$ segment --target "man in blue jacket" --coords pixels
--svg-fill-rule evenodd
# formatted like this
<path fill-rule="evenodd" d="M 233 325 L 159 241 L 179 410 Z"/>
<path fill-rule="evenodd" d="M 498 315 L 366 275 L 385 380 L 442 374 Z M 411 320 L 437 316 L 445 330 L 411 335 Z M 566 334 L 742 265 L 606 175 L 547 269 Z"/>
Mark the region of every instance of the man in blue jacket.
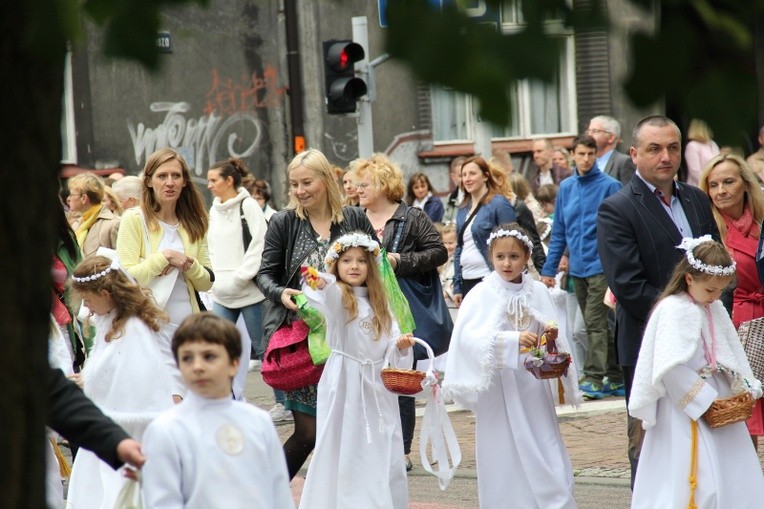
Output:
<path fill-rule="evenodd" d="M 575 293 L 584 317 L 587 331 L 588 348 L 582 372 L 583 378 L 580 388 L 584 396 L 591 399 L 600 399 L 608 395 L 623 395 L 623 376 L 616 363 L 613 334 L 608 325 L 608 308 L 603 301 L 607 286 L 597 247 L 597 226 L 598 208 L 606 198 L 620 190 L 621 183 L 603 172 L 596 165 L 596 141 L 591 136 L 581 135 L 574 141 L 573 158 L 576 165 L 577 174 L 561 182 L 556 201 L 554 223 L 546 262 L 541 271 L 542 280 L 548 287 L 553 287 L 560 260 L 567 248 L 569 252 L 569 273 L 573 280 Z M 605 376 L 609 380 L 604 383 Z"/>

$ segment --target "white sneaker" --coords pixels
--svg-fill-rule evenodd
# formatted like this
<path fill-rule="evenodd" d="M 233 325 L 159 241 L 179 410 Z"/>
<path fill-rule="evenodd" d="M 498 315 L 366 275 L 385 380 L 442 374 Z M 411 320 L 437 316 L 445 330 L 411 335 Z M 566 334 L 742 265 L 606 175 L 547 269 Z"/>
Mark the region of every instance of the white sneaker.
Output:
<path fill-rule="evenodd" d="M 254 371 L 258 371 L 260 370 L 262 365 L 262 361 L 255 359 L 251 359 L 250 361 L 249 359 L 248 370 L 250 372 Z"/>
<path fill-rule="evenodd" d="M 278 403 L 270 409 L 269 413 L 274 423 L 275 422 L 293 421 L 293 416 L 291 411 L 285 409 L 284 405 L 282 403 Z"/>

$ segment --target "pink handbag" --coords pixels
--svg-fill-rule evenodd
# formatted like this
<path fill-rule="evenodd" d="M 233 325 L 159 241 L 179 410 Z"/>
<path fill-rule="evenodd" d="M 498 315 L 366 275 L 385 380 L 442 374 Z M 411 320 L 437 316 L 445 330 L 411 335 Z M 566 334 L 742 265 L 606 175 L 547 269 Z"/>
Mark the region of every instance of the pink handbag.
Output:
<path fill-rule="evenodd" d="M 290 391 L 317 384 L 323 371 L 323 364 L 316 366 L 313 362 L 309 352 L 307 338 L 309 331 L 308 325 L 302 319 L 296 319 L 291 324 L 283 325 L 274 332 L 269 342 L 262 362 L 261 373 L 266 384 L 275 389 L 286 391 Z"/>

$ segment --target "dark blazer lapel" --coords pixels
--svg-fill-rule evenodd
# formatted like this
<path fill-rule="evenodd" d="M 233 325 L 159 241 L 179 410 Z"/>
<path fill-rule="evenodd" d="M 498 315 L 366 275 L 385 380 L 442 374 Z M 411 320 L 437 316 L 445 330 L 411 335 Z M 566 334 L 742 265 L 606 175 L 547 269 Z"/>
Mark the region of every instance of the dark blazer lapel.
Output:
<path fill-rule="evenodd" d="M 692 193 L 688 191 L 686 186 L 679 184 L 680 193 L 682 206 L 690 226 L 694 238 L 698 238 L 702 235 L 701 226 L 701 221 L 699 215 L 699 210 L 696 202 L 692 197 Z"/>
<path fill-rule="evenodd" d="M 636 196 L 637 200 L 648 214 L 652 217 L 653 223 L 659 225 L 664 232 L 671 240 L 674 245 L 678 245 L 681 241 L 682 237 L 678 229 L 663 207 L 659 200 L 639 177 L 635 175 L 632 179 L 631 184 L 632 191 Z M 647 228 L 651 231 L 649 223 Z"/>
<path fill-rule="evenodd" d="M 615 158 L 615 151 L 610 157 L 604 168 L 602 169 L 603 173 L 604 173 L 610 176 L 613 176 L 613 169 Z"/>

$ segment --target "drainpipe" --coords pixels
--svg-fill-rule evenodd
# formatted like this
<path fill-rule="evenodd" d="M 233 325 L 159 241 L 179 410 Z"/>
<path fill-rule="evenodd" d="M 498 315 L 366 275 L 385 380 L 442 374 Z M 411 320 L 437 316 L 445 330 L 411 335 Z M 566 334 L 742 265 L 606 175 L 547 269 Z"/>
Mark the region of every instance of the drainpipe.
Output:
<path fill-rule="evenodd" d="M 288 93 L 290 109 L 292 150 L 296 154 L 306 149 L 304 130 L 303 93 L 300 61 L 297 0 L 284 0 L 288 75 Z"/>

